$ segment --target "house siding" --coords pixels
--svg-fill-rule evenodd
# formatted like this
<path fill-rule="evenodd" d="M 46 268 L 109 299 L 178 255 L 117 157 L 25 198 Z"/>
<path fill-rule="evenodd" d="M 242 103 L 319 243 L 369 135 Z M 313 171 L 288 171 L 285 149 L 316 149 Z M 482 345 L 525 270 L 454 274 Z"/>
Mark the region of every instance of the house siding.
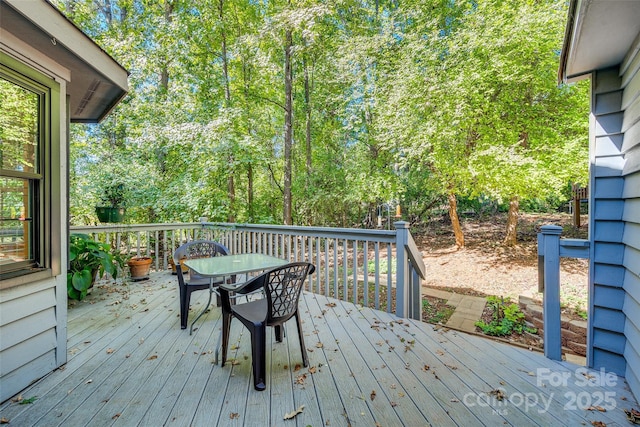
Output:
<path fill-rule="evenodd" d="M 625 162 L 622 151 L 624 140 L 623 127 L 626 119 L 621 107 L 626 98 L 621 86 L 622 81 L 617 68 L 595 72 L 592 81 L 592 98 L 590 196 L 590 234 L 592 242 L 590 261 L 590 296 L 588 342 L 588 364 L 597 369 L 603 368 L 618 375 L 624 375 L 627 368 L 624 354 L 626 349 L 625 318 L 623 309 L 625 296 L 622 284 L 626 273 L 624 267 L 625 246 L 622 242 L 625 233 L 623 219 L 624 203 L 622 196 L 625 184 L 622 172 Z"/>
<path fill-rule="evenodd" d="M 44 56 L 39 57 L 19 42 L 5 36 L 0 44 L 3 65 L 38 81 L 45 82 L 57 96 L 51 96 L 51 126 L 48 147 L 50 153 L 46 167 L 51 169 L 50 184 L 52 188 L 48 229 L 51 257 L 48 275 L 27 275 L 19 277 L 20 283 L 15 283 L 10 279 L 0 282 L 0 402 L 7 400 L 35 381 L 66 362 L 67 318 L 66 271 L 67 258 L 66 241 L 67 195 L 62 189 L 66 188 L 67 152 L 67 120 L 66 80 L 42 64 L 52 63 L 52 59 Z M 28 65 L 9 54 L 18 51 L 26 52 L 32 62 Z M 50 236 L 55 233 L 61 237 L 55 239 Z"/>
<path fill-rule="evenodd" d="M 640 396 L 640 234 L 640 55 L 638 55 L 639 39 L 635 41 L 620 68 L 621 86 L 623 90 L 621 101 L 621 108 L 624 112 L 624 116 L 622 128 L 624 135 L 620 151 L 625 160 L 621 175 L 624 180 L 624 186 L 620 197 L 624 204 L 622 215 L 622 222 L 624 226 L 623 236 L 621 240 L 625 248 L 623 257 L 624 277 L 623 282 L 624 295 L 623 312 L 625 316 L 624 333 L 626 340 L 623 354 L 626 361 L 625 376 L 632 390 L 636 396 Z"/>

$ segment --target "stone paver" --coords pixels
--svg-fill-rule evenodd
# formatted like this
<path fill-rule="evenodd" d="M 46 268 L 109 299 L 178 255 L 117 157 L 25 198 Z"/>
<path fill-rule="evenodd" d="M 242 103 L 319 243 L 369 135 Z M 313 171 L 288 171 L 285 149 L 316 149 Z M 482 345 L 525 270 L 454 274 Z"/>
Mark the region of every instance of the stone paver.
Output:
<path fill-rule="evenodd" d="M 455 310 L 448 320 L 445 326 L 464 331 L 471 332 L 475 332 L 475 322 L 481 319 L 486 302 L 486 298 L 464 295 L 435 289 L 425 288 L 423 294 L 447 300 L 447 304 L 455 307 Z"/>

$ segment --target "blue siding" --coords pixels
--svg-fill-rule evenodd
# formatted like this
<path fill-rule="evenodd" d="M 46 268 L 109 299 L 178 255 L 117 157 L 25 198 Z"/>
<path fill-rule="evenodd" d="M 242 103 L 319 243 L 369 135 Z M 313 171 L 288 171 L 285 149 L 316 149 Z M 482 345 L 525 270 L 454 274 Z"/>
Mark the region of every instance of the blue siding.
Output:
<path fill-rule="evenodd" d="M 595 200 L 596 204 L 594 211 L 594 219 L 599 220 L 621 220 L 623 215 L 624 207 L 624 203 L 621 199 L 613 200 L 603 199 L 605 200 Z M 598 192 L 597 188 L 595 191 Z"/>
<path fill-rule="evenodd" d="M 594 282 L 598 284 L 606 285 L 611 286 L 622 286 L 625 271 L 623 267 L 619 265 L 596 264 L 594 267 L 595 271 Z"/>
<path fill-rule="evenodd" d="M 622 355 L 624 351 L 626 343 L 626 338 L 622 331 L 619 333 L 612 332 L 609 330 L 595 328 L 594 331 L 593 345 L 599 349 Z"/>
<path fill-rule="evenodd" d="M 626 316 L 626 320 L 624 332 L 627 339 L 624 354 L 627 363 L 624 375 L 635 395 L 640 395 L 640 254 L 640 77 L 638 55 L 639 39 L 637 38 L 630 51 L 634 55 L 629 55 L 627 63 L 633 65 L 626 69 L 622 80 L 626 83 L 623 96 L 625 109 L 624 113 L 623 128 L 625 132 L 621 151 L 625 157 L 625 162 L 622 173 L 625 181 L 621 197 L 624 203 L 623 215 L 622 219 L 625 226 L 622 241 L 625 246 L 624 258 L 625 276 L 623 281 L 625 293 L 624 302 L 624 312 Z"/>
<path fill-rule="evenodd" d="M 615 91 L 600 93 L 596 94 L 595 110 L 594 113 L 598 115 L 613 113 L 619 113 L 622 100 L 622 91 L 616 90 Z M 620 127 L 616 128 L 620 130 Z"/>
<path fill-rule="evenodd" d="M 606 351 L 601 349 L 595 349 L 592 363 L 590 366 L 594 369 L 598 370 L 602 368 L 624 378 L 627 364 L 623 355 Z"/>
<path fill-rule="evenodd" d="M 597 303 L 599 307 L 603 307 L 612 309 L 619 310 L 623 309 L 625 293 L 622 287 L 614 288 L 603 286 L 596 285 L 594 288 L 594 298 Z"/>
<path fill-rule="evenodd" d="M 599 180 L 598 186 L 595 190 L 594 194 L 594 198 L 599 199 L 620 199 L 624 188 L 624 179 L 621 177 L 610 177 Z"/>
<path fill-rule="evenodd" d="M 599 157 L 610 156 L 614 156 L 619 155 L 623 142 L 623 134 L 618 134 L 616 135 L 609 135 L 603 136 L 596 138 L 595 156 Z"/>
<path fill-rule="evenodd" d="M 597 221 L 594 233 L 594 239 L 601 242 L 619 242 L 622 240 L 624 229 L 624 224 L 619 221 Z"/>
<path fill-rule="evenodd" d="M 608 264 L 621 265 L 623 260 L 624 250 L 624 245 L 620 243 L 596 242 L 594 246 L 593 255 L 594 262 Z"/>
<path fill-rule="evenodd" d="M 590 263 L 590 299 L 588 341 L 588 365 L 597 369 L 602 368 L 621 375 L 625 372 L 626 363 L 623 355 L 626 347 L 626 338 L 624 334 L 625 318 L 623 311 L 625 294 L 622 285 L 625 273 L 623 266 L 625 250 L 622 240 L 624 233 L 624 224 L 622 220 L 624 209 L 623 195 L 625 182 L 622 176 L 625 160 L 622 151 L 624 144 L 623 126 L 625 118 L 621 108 L 623 96 L 620 78 L 617 67 L 603 71 L 595 72 L 592 84 L 592 113 L 594 118 L 591 150 L 592 158 L 590 184 L 590 233 L 592 244 Z"/>
<path fill-rule="evenodd" d="M 620 333 L 624 332 L 625 317 L 622 311 L 603 307 L 596 305 L 597 310 L 595 310 L 592 322 L 593 327 Z"/>

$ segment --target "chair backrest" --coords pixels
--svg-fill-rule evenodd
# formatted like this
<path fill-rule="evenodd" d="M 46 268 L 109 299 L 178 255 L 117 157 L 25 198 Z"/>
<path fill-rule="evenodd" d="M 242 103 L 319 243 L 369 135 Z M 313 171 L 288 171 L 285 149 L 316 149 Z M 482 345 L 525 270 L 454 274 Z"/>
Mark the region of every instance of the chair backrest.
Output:
<path fill-rule="evenodd" d="M 267 276 L 264 285 L 264 290 L 268 303 L 267 324 L 279 323 L 288 320 L 296 312 L 303 284 L 309 274 L 312 274 L 315 270 L 315 265 L 305 262 L 295 262 L 271 270 L 264 274 Z"/>
<path fill-rule="evenodd" d="M 177 248 L 173 255 L 173 257 L 179 279 L 181 279 L 183 274 L 182 267 L 180 260 L 188 259 L 212 257 L 217 256 L 224 256 L 229 254 L 229 250 L 223 245 L 217 242 L 210 240 L 195 240 L 183 244 Z M 193 280 L 203 278 L 203 277 L 193 272 L 190 272 L 190 279 Z"/>

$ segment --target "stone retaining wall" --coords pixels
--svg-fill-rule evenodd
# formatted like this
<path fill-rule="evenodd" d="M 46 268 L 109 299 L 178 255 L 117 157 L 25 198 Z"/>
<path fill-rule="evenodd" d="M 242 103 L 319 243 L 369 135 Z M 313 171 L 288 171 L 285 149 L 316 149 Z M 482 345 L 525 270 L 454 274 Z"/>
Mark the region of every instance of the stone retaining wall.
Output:
<path fill-rule="evenodd" d="M 569 353 L 582 356 L 586 356 L 586 348 L 587 320 L 573 320 L 563 314 L 561 317 L 561 340 L 563 353 Z M 525 314 L 525 320 L 533 327 L 538 329 L 539 337 L 543 336 L 544 323 L 543 322 L 543 308 L 539 303 L 527 297 L 519 296 L 519 303 L 520 308 Z"/>

